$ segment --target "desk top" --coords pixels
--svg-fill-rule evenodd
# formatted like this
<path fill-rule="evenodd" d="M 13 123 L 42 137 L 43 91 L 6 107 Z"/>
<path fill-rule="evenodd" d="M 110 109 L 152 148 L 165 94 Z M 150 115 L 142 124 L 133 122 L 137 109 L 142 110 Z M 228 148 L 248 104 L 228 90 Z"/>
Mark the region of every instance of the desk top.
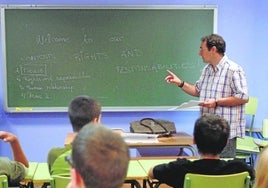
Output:
<path fill-rule="evenodd" d="M 194 144 L 193 140 L 193 136 L 190 135 L 184 132 L 179 132 L 175 134 L 174 134 L 170 137 L 164 137 L 158 138 L 158 141 L 160 142 L 156 142 L 148 143 L 149 142 L 143 143 L 127 143 L 129 147 L 144 147 L 151 146 L 149 147 L 156 146 L 185 146 L 192 145 Z"/>
<path fill-rule="evenodd" d="M 38 162 L 29 162 L 29 165 L 28 172 L 25 178 L 27 180 L 28 179 L 32 180 L 35 173 L 36 169 L 38 165 Z"/>
<path fill-rule="evenodd" d="M 126 180 L 139 179 L 144 179 L 148 178 L 148 175 L 144 170 L 140 164 L 138 160 L 130 160 L 129 163 L 128 170 L 126 178 Z"/>
<path fill-rule="evenodd" d="M 170 137 L 166 137 L 158 138 L 158 141 L 160 142 L 151 142 L 153 143 L 148 142 L 144 143 L 140 142 L 136 143 L 127 143 L 129 147 L 137 147 L 156 146 L 179 146 L 192 145 L 194 144 L 193 140 L 193 136 L 190 135 L 184 132 L 179 132 L 175 134 L 174 134 Z M 68 133 L 66 136 L 64 144 L 66 145 L 70 144 L 73 140 L 75 135 L 74 133 Z"/>
<path fill-rule="evenodd" d="M 32 182 L 34 175 L 38 165 L 38 162 L 29 162 L 29 166 L 27 175 L 26 176 L 20 183 L 23 185 L 25 185 L 29 183 L 30 182 Z"/>
<path fill-rule="evenodd" d="M 43 163 L 38 163 L 38 164 L 33 177 L 33 182 L 35 186 L 40 186 L 44 184 L 42 183 L 46 183 L 50 182 L 51 178 L 51 176 L 49 172 L 47 163 L 45 162 Z M 126 180 L 139 179 L 146 179 L 148 176 L 138 161 L 138 160 L 133 159 L 135 160 L 130 160 L 129 163 L 127 175 Z"/>
<path fill-rule="evenodd" d="M 48 165 L 45 161 L 44 163 L 38 163 L 38 165 L 33 178 L 33 182 L 35 186 L 40 186 L 44 184 L 42 183 L 50 182 L 51 178 L 48 167 Z"/>

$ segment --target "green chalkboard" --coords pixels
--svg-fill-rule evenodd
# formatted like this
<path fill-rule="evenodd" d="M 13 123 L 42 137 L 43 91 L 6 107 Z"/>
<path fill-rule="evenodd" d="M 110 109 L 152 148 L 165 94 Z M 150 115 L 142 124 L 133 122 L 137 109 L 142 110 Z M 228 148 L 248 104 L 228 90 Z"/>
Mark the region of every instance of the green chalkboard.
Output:
<path fill-rule="evenodd" d="M 4 68 L 5 102 L 6 110 L 12 112 L 35 112 L 66 111 L 70 100 L 77 95 L 89 95 L 97 99 L 101 102 L 104 111 L 120 111 L 167 110 L 192 98 L 177 88 L 164 82 L 164 78 L 167 74 L 165 69 L 170 69 L 188 82 L 194 83 L 199 77 L 204 64 L 198 55 L 201 37 L 215 32 L 215 7 L 138 7 L 133 7 L 2 7 L 1 13 L 2 23 L 3 62 Z"/>

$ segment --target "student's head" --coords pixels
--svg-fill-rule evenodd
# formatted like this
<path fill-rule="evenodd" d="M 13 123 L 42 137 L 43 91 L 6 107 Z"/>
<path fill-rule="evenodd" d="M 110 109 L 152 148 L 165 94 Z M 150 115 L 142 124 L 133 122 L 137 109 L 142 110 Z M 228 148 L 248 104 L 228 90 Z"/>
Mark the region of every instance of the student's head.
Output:
<path fill-rule="evenodd" d="M 215 46 L 217 50 L 218 53 L 222 55 L 224 55 L 226 48 L 226 44 L 223 38 L 220 36 L 216 34 L 212 34 L 201 38 L 202 43 L 203 42 L 206 42 L 206 47 L 208 48 L 209 52 L 213 46 Z"/>
<path fill-rule="evenodd" d="M 100 103 L 96 100 L 88 96 L 77 96 L 70 102 L 68 110 L 69 118 L 72 125 L 73 129 L 74 132 L 78 132 L 83 126 L 90 122 L 94 122 L 96 123 L 100 122 L 101 114 L 101 107 Z"/>
<path fill-rule="evenodd" d="M 209 154 L 216 155 L 220 154 L 226 145 L 229 137 L 230 132 L 230 128 L 229 124 L 226 120 L 219 116 L 212 114 L 205 114 L 196 120 L 194 130 L 194 139 L 200 154 Z"/>
<path fill-rule="evenodd" d="M 267 188 L 268 184 L 268 172 L 267 174 L 268 168 L 268 147 L 267 147 L 263 149 L 259 155 L 257 165 L 255 170 L 256 174 L 255 185 L 254 183 L 254 188 Z"/>
<path fill-rule="evenodd" d="M 127 145 L 124 141 L 122 137 L 118 134 L 107 128 L 98 124 L 94 124 L 90 123 L 83 127 L 79 132 L 75 139 L 73 144 L 72 155 L 73 169 L 71 170 L 72 180 L 71 184 L 75 187 L 84 187 L 78 185 L 83 185 L 88 188 L 117 188 L 121 187 L 125 179 L 128 167 L 129 157 L 129 150 Z"/>

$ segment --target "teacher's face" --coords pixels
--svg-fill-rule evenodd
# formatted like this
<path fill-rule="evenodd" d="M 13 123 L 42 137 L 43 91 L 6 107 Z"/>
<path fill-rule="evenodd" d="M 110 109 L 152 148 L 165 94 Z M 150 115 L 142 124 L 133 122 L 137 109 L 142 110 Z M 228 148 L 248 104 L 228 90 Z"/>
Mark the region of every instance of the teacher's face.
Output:
<path fill-rule="evenodd" d="M 206 45 L 206 40 L 205 42 L 201 42 L 199 54 L 202 58 L 203 60 L 203 62 L 208 63 L 210 63 L 211 59 L 211 51 L 209 51 Z"/>

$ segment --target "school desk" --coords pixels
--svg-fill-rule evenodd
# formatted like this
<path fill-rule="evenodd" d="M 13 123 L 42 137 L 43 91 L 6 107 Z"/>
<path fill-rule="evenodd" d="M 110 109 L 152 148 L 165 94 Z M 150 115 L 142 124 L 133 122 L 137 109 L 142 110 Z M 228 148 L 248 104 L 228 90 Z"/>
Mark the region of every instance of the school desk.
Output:
<path fill-rule="evenodd" d="M 190 150 L 192 154 L 192 156 L 197 156 L 198 154 L 197 150 L 196 149 L 193 145 L 194 145 L 193 138 L 192 136 L 184 132 L 179 132 L 175 134 L 174 134 L 170 137 L 164 137 L 158 138 L 158 142 L 143 142 L 131 143 L 127 143 L 130 148 L 134 148 L 155 147 L 173 147 L 186 148 Z"/>
<path fill-rule="evenodd" d="M 137 188 L 141 188 L 141 186 L 139 182 L 137 181 L 140 180 L 142 181 L 148 179 L 148 175 L 144 170 L 144 169 L 141 165 L 138 160 L 132 159 L 134 160 L 130 160 L 128 168 L 127 177 L 126 175 L 125 183 L 129 183 L 133 186 L 131 187 L 135 186 Z"/>
<path fill-rule="evenodd" d="M 132 143 L 127 142 L 127 143 L 130 148 L 134 148 L 157 147 L 173 147 L 186 148 L 190 150 L 192 154 L 192 156 L 197 156 L 198 154 L 197 150 L 196 149 L 193 145 L 194 145 L 193 140 L 193 136 L 190 135 L 184 132 L 179 132 L 175 134 L 174 134 L 170 137 L 164 137 L 158 138 L 158 142 L 130 142 Z M 65 139 L 65 140 L 64 144 L 66 145 L 70 144 L 73 140 L 73 133 L 68 133 Z"/>
<path fill-rule="evenodd" d="M 34 187 L 41 186 L 45 183 L 50 183 L 51 178 L 48 167 L 48 164 L 45 162 L 41 163 L 38 163 L 37 168 L 34 175 L 33 180 Z"/>
<path fill-rule="evenodd" d="M 29 162 L 28 172 L 25 178 L 23 178 L 25 179 L 21 181 L 20 184 L 25 186 L 26 187 L 30 188 L 34 188 L 33 183 L 33 178 L 38 165 L 38 162 Z"/>
<path fill-rule="evenodd" d="M 147 173 L 144 170 L 138 161 L 138 160 L 133 159 L 135 160 L 130 160 L 129 163 L 127 174 L 125 181 L 125 183 L 129 183 L 133 186 L 131 187 L 141 188 L 141 186 L 137 180 L 141 180 L 149 178 L 148 177 Z M 47 163 L 43 162 L 45 163 L 38 163 L 37 167 L 34 174 L 33 179 L 32 179 L 34 187 L 38 186 L 42 186 L 44 184 L 49 184 L 51 179 L 51 176 L 49 172 Z"/>

